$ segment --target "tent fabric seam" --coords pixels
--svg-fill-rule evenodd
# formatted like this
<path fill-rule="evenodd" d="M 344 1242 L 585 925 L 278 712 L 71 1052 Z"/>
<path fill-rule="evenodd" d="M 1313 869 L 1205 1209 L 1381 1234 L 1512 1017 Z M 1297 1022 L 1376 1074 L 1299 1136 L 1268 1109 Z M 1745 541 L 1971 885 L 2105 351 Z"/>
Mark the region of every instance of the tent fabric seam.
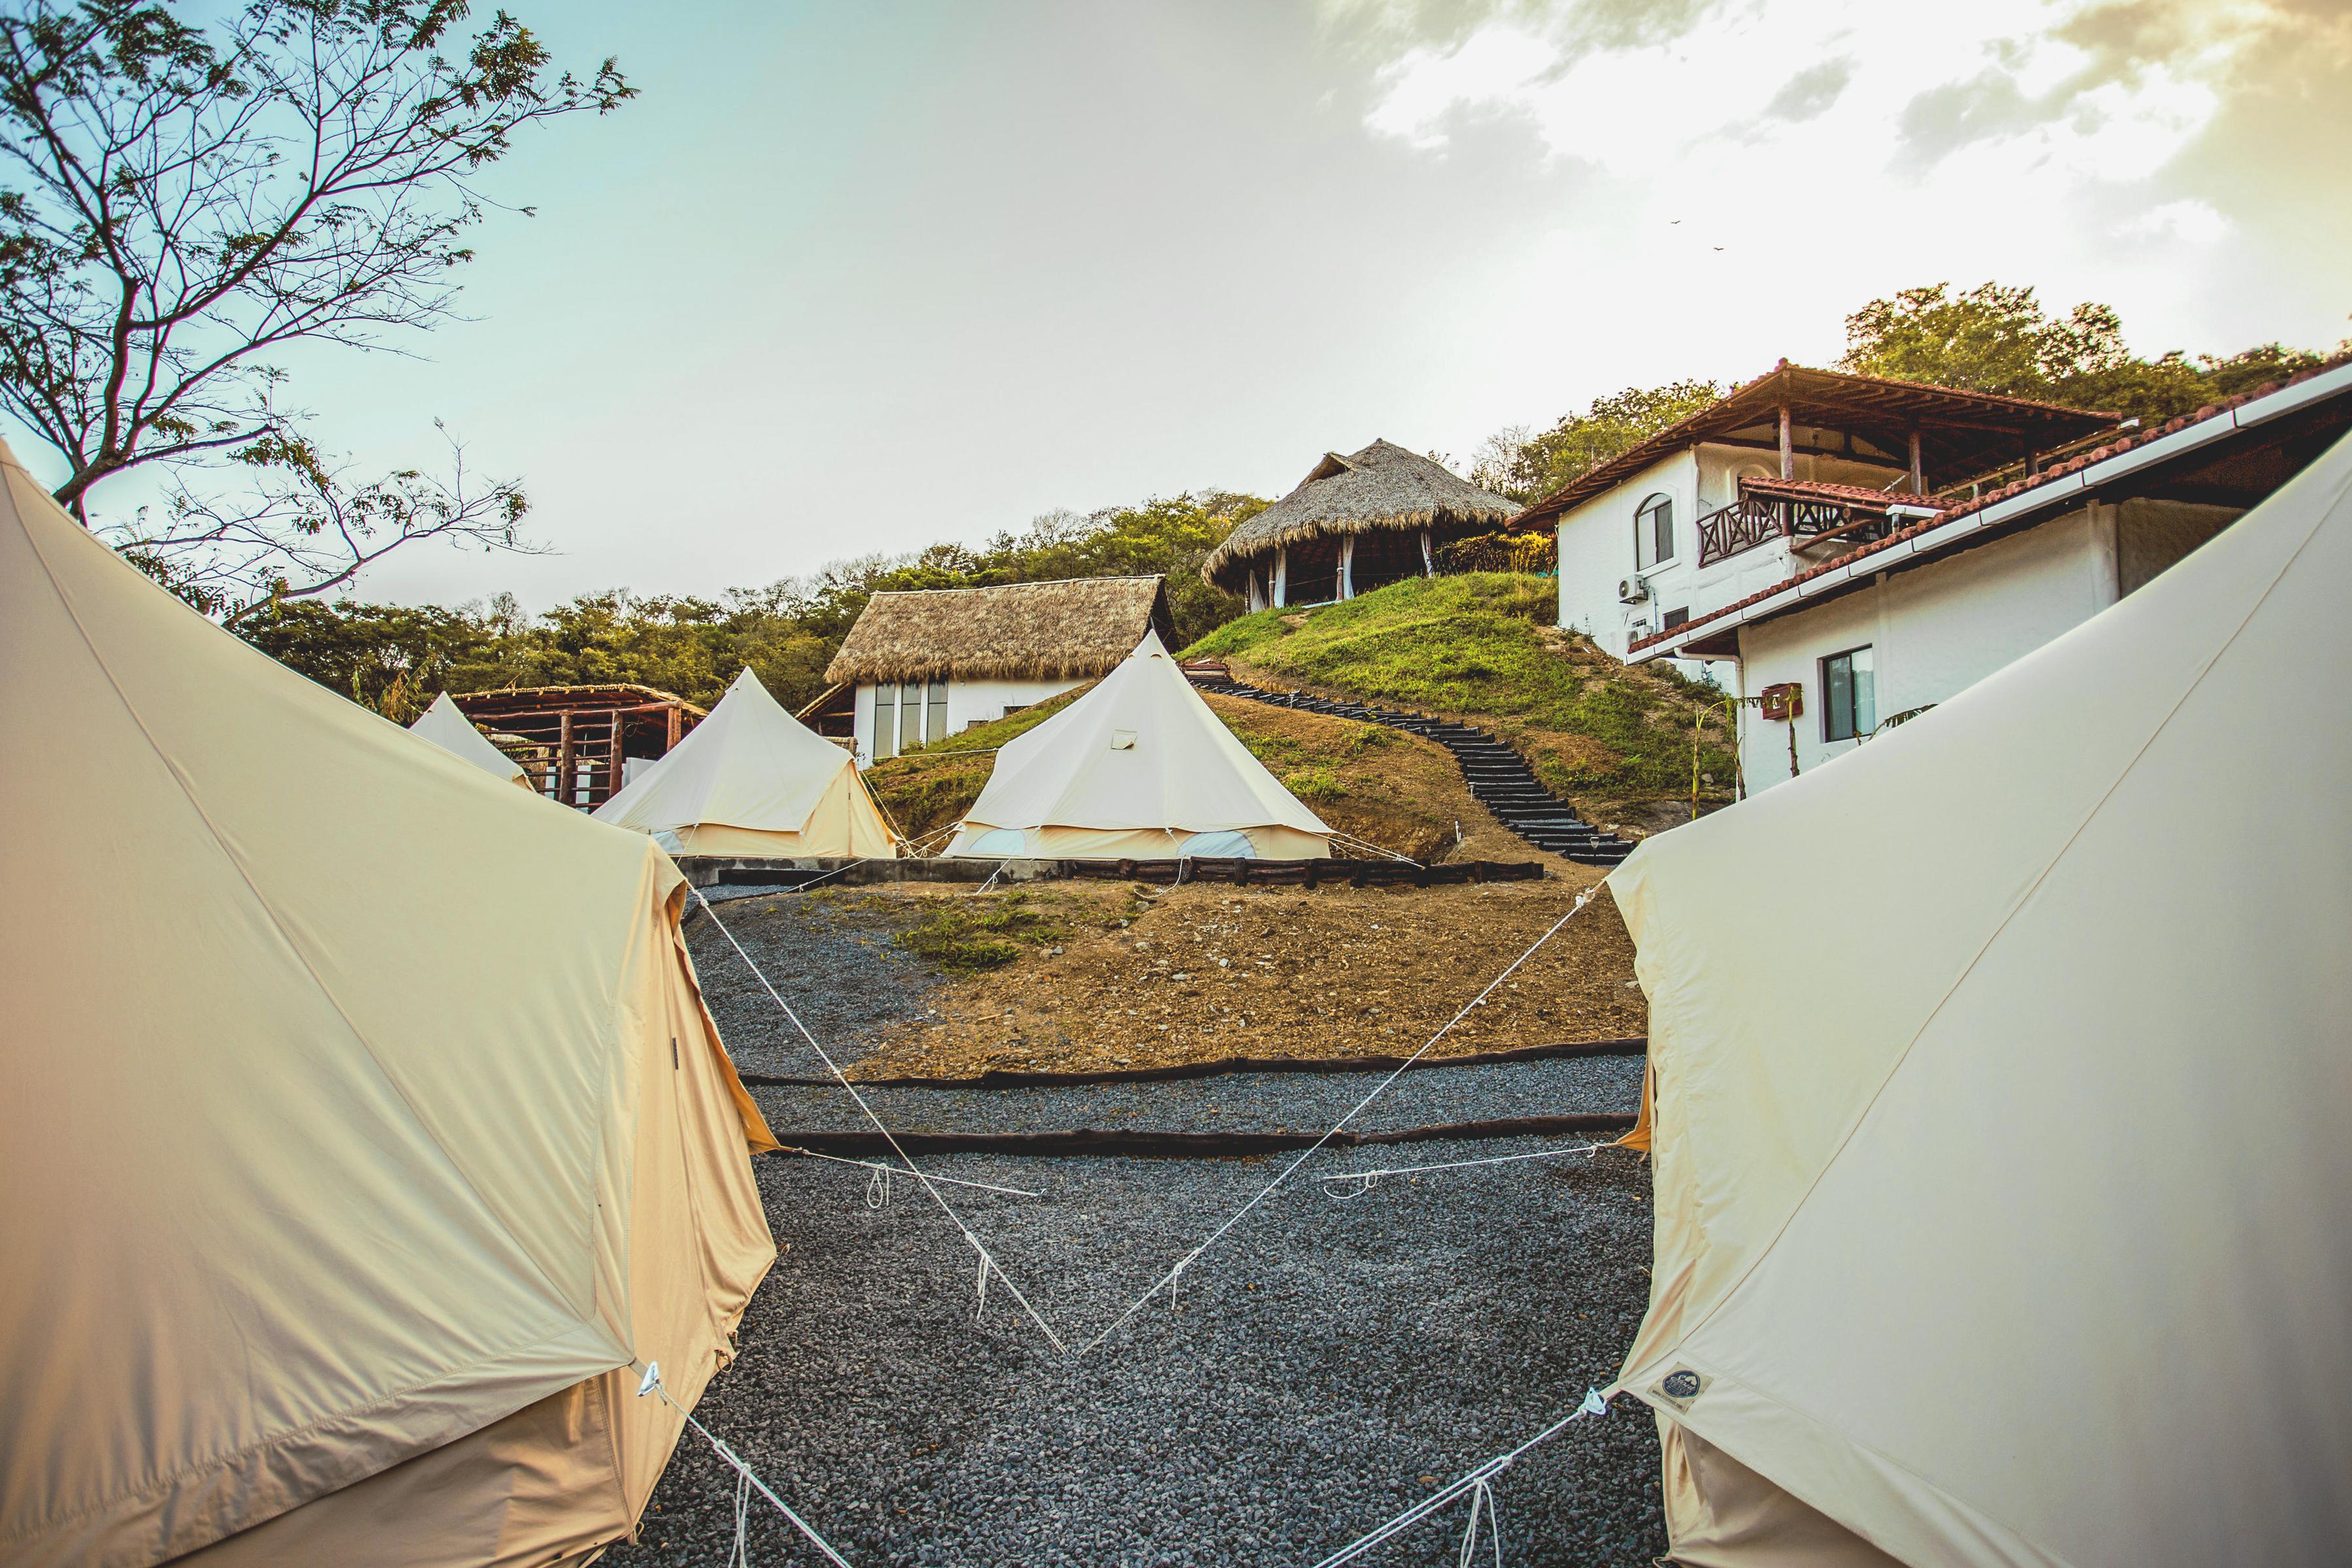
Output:
<path fill-rule="evenodd" d="M 35 531 L 20 523 L 19 530 L 44 570 L 50 589 L 142 740 L 167 773 L 225 861 L 232 867 L 276 935 L 364 1053 L 387 1087 L 422 1130 L 426 1130 L 433 1145 L 509 1243 L 563 1304 L 574 1311 L 573 1328 L 589 1327 L 597 1319 L 593 1304 L 585 1311 L 551 1275 L 543 1262 L 514 1232 L 506 1216 L 488 1202 L 474 1173 L 467 1170 L 384 1064 L 373 1045 L 313 965 L 241 859 L 228 844 L 184 775 L 160 744 L 88 628 Z M 195 612 L 173 600 L 173 606 L 192 615 Z"/>
<path fill-rule="evenodd" d="M 1771 1240 L 1759 1248 L 1734 1281 L 1701 1316 L 1675 1336 L 1670 1346 L 1645 1364 L 1643 1373 L 1670 1359 L 1739 1296 L 1758 1270 L 1775 1251 L 1795 1218 L 1842 1158 L 1924 1036 L 1996 942 L 2073 849 L 2226 654 L 2231 650 L 2319 532 L 2334 508 L 2352 488 L 2348 478 L 2325 508 L 2319 508 L 2309 531 L 2286 557 L 2229 635 L 2187 683 L 2166 712 L 2059 847 L 2000 921 L 1943 993 L 1843 1132 L 1836 1146 L 1776 1226 Z M 1610 1392 L 1635 1392 L 1622 1376 Z"/>
<path fill-rule="evenodd" d="M 368 1405 L 322 1416 L 299 1426 L 284 1430 L 204 1461 L 189 1464 L 144 1486 L 100 1498 L 69 1513 L 56 1515 L 0 1535 L 0 1544 L 30 1541 L 127 1501 L 135 1501 L 169 1489 L 186 1478 L 205 1471 L 221 1469 L 228 1463 L 295 1437 L 307 1436 L 332 1424 L 365 1415 L 446 1383 L 453 1384 L 484 1367 L 502 1362 L 514 1353 L 510 1351 L 482 1357 L 387 1394 Z M 555 1343 L 582 1326 L 576 1321 L 520 1349 L 534 1350 Z M 289 1503 L 287 1509 L 245 1524 L 215 1540 L 224 1540 L 306 1505 L 311 1498 Z M 630 1363 L 622 1360 L 561 1386 L 565 1387 L 604 1375 Z M 535 1401 L 526 1401 L 518 1410 Z"/>

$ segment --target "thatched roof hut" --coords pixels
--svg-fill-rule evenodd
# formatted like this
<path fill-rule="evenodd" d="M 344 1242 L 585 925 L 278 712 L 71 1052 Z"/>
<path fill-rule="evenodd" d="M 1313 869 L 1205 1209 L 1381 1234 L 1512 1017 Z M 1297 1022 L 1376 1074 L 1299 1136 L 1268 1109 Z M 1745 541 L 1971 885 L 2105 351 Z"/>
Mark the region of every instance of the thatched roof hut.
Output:
<path fill-rule="evenodd" d="M 1494 529 L 1518 510 L 1509 501 L 1461 479 L 1438 463 L 1382 439 L 1346 457 L 1329 452 L 1289 495 L 1237 527 L 1203 563 L 1203 579 L 1229 592 L 1246 593 L 1254 604 L 1303 603 L 1350 596 L 1382 583 L 1431 571 L 1431 545 Z"/>
<path fill-rule="evenodd" d="M 1103 676 L 1128 657 L 1150 629 L 1173 646 L 1172 618 L 1161 576 L 1151 576 L 1013 584 L 982 588 L 877 593 L 871 597 L 824 674 L 827 681 L 847 685 L 885 681 L 1083 680 Z"/>

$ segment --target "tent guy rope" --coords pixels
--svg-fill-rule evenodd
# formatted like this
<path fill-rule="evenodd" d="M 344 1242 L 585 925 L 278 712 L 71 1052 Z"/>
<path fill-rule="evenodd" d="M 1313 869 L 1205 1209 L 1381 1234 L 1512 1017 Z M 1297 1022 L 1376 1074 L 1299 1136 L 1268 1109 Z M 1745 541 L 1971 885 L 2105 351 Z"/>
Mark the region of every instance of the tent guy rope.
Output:
<path fill-rule="evenodd" d="M 1131 1302 L 1115 1321 L 1080 1348 L 1080 1356 L 1091 1352 L 1129 1321 L 1157 1294 L 1167 1289 L 1173 1306 L 1181 1274 L 1291 1177 L 1306 1163 L 1394 1083 L 1543 947 L 1594 899 L 1601 884 L 1579 892 L 1570 910 L 1560 917 L 1445 1023 L 1420 1048 L 1387 1074 L 1366 1096 L 1220 1225 L 1206 1238 L 1173 1264 L 1168 1272 Z"/>
<path fill-rule="evenodd" d="M 743 1489 L 756 1489 L 836 1568 L 853 1568 L 849 1562 L 767 1485 L 732 1448 L 700 1423 L 688 1409 L 670 1394 L 661 1379 L 658 1361 L 643 1363 L 643 1374 L 635 1394 L 640 1398 L 656 1394 L 681 1415 L 685 1423 L 703 1437 L 717 1456 L 739 1474 L 739 1489 L 735 1515 L 738 1531 L 730 1562 L 747 1562 L 748 1500 Z"/>
<path fill-rule="evenodd" d="M 1065 1343 L 995 1261 L 987 1248 L 940 1192 L 931 1177 L 914 1163 L 890 1131 L 736 938 L 698 888 L 693 894 L 713 924 L 793 1026 L 890 1147 L 896 1156 L 979 1256 L 983 1283 L 991 1270 L 1055 1350 L 1067 1352 Z"/>
<path fill-rule="evenodd" d="M 1342 1200 L 1363 1196 L 1382 1178 L 1514 1163 L 1564 1158 L 1580 1154 L 1591 1157 L 1608 1144 L 1591 1142 L 1573 1147 L 1403 1167 L 1393 1167 L 1326 1173 L 1318 1179 L 1325 1183 L 1328 1195 Z M 1339 1191 L 1338 1184 L 1360 1184 L 1351 1191 Z"/>
<path fill-rule="evenodd" d="M 1314 1568 L 1340 1568 L 1465 1495 L 1471 1498 L 1470 1514 L 1458 1558 L 1459 1568 L 1468 1568 L 1475 1557 L 1483 1512 L 1495 1565 L 1502 1567 L 1499 1524 L 1495 1507 L 1493 1483 L 1517 1460 L 1581 1418 L 1607 1415 L 1610 1403 L 1595 1389 L 1591 1389 L 1576 1409 L 1511 1450 L 1486 1461 L 1430 1497 L 1317 1563 Z"/>

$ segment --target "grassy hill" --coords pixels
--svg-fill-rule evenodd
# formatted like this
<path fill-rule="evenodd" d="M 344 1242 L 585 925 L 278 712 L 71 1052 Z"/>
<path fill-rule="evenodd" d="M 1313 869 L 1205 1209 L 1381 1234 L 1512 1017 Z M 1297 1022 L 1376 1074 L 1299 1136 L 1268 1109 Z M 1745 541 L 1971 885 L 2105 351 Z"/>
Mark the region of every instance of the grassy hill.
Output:
<path fill-rule="evenodd" d="M 1551 578 L 1493 573 L 1409 580 L 1346 602 L 1310 609 L 1266 610 L 1227 624 L 1186 650 L 1186 657 L 1221 656 L 1252 683 L 1391 703 L 1489 726 L 1526 753 L 1545 783 L 1591 819 L 1654 830 L 1687 818 L 1696 728 L 1703 807 L 1729 801 L 1734 773 L 1722 695 L 1664 667 L 1622 666 L 1581 635 L 1557 627 L 1557 584 Z"/>
<path fill-rule="evenodd" d="M 1456 850 L 1456 822 L 1474 835 L 1489 818 L 1470 796 L 1450 755 L 1433 743 L 1399 731 L 1210 694 L 1209 705 L 1260 762 L 1332 827 L 1422 860 L 1442 858 Z M 957 821 L 978 797 L 994 763 L 993 751 L 1064 709 L 1082 689 L 877 764 L 865 776 L 900 830 L 916 838 Z M 1526 847 L 1495 830 L 1465 851 L 1499 858 L 1525 858 Z"/>

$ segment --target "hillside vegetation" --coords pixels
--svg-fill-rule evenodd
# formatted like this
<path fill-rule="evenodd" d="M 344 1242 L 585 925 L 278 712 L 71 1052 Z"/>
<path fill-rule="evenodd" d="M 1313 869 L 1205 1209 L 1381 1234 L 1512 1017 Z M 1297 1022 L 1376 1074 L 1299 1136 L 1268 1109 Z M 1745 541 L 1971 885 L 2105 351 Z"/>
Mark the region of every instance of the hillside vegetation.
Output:
<path fill-rule="evenodd" d="M 1209 694 L 1209 705 L 1258 760 L 1332 828 L 1423 861 L 1444 858 L 1457 849 L 1456 823 L 1468 834 L 1490 819 L 1472 800 L 1450 755 L 1432 742 L 1395 731 Z M 994 764 L 994 751 L 1063 710 L 1091 686 L 875 765 L 864 775 L 896 824 L 908 837 L 920 837 L 959 821 L 977 799 Z M 1492 832 L 1469 852 L 1501 858 L 1524 858 L 1526 847 Z"/>
<path fill-rule="evenodd" d="M 1220 656 L 1251 683 L 1372 700 L 1465 720 L 1495 729 L 1529 758 L 1542 780 L 1591 819 L 1653 830 L 1687 818 L 1696 738 L 1702 807 L 1729 801 L 1734 775 L 1723 694 L 1666 668 L 1622 666 L 1581 635 L 1558 628 L 1554 579 L 1500 572 L 1404 581 L 1339 605 L 1255 613 L 1223 626 L 1190 647 L 1185 657 Z"/>

